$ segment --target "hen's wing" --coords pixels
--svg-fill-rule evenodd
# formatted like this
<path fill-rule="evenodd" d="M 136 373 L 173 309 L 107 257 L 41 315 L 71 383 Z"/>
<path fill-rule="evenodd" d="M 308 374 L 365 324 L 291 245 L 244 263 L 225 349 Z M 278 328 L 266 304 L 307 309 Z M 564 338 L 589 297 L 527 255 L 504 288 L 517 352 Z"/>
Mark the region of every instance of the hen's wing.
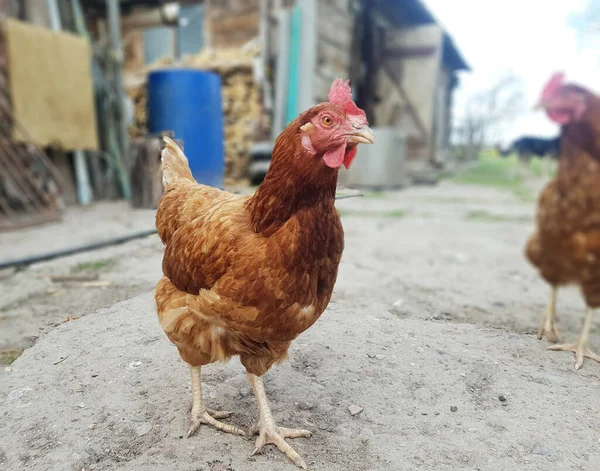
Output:
<path fill-rule="evenodd" d="M 205 199 L 204 193 L 193 193 L 189 195 L 190 200 L 185 204 L 189 209 L 179 212 L 179 220 L 171 222 L 173 231 L 168 235 L 163 261 L 163 272 L 179 290 L 198 295 L 199 289 L 209 289 L 226 272 L 237 252 L 239 235 L 243 227 L 245 198 L 220 192 L 217 198 L 213 198 L 209 207 L 202 207 L 201 203 L 194 203 L 194 198 Z"/>
<path fill-rule="evenodd" d="M 162 153 L 164 193 L 160 201 L 156 215 L 156 225 L 159 236 L 166 245 L 163 261 L 163 272 L 178 289 L 185 292 L 197 294 L 201 288 L 209 288 L 221 277 L 227 268 L 229 258 L 235 249 L 234 244 L 236 231 L 234 227 L 236 221 L 243 219 L 243 202 L 247 199 L 215 188 L 199 184 L 194 180 L 189 168 L 187 159 L 179 147 L 171 140 L 166 138 L 166 147 Z"/>

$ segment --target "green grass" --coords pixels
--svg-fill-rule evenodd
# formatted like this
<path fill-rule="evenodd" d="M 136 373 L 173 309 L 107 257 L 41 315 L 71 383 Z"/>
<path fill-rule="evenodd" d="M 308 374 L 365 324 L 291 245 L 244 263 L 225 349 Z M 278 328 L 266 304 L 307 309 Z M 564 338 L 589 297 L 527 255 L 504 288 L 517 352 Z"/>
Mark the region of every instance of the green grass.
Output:
<path fill-rule="evenodd" d="M 482 222 L 531 222 L 531 218 L 528 216 L 511 216 L 507 215 L 495 214 L 485 210 L 473 210 L 466 213 L 463 219 L 467 221 Z"/>
<path fill-rule="evenodd" d="M 454 176 L 451 180 L 457 183 L 487 186 L 512 192 L 520 201 L 529 202 L 534 201 L 534 197 L 526 187 L 523 175 L 523 170 L 520 165 L 516 156 L 502 158 L 491 153 L 485 152 L 479 159 L 474 167 L 467 171 Z"/>
<path fill-rule="evenodd" d="M 400 210 L 378 211 L 369 211 L 347 210 L 338 210 L 339 214 L 343 217 L 350 216 L 373 217 L 390 218 L 402 218 L 406 216 L 406 211 Z"/>
<path fill-rule="evenodd" d="M 106 259 L 102 259 L 88 262 L 83 262 L 78 264 L 71 267 L 71 273 L 97 272 L 103 269 L 108 269 L 114 267 L 118 262 L 118 260 L 114 258 L 110 258 Z"/>
<path fill-rule="evenodd" d="M 541 159 L 537 157 L 533 157 L 530 162 L 529 167 L 531 174 L 537 177 L 544 177 L 553 178 L 556 174 L 557 166 L 557 162 L 549 159 Z"/>
<path fill-rule="evenodd" d="M 7 312 L 13 309 L 15 309 L 26 303 L 30 298 L 29 296 L 24 296 L 26 297 L 19 298 L 5 305 L 1 306 L 0 307 L 0 313 Z"/>
<path fill-rule="evenodd" d="M 5 350 L 0 350 L 0 364 L 9 365 L 13 363 L 18 357 L 22 355 L 24 349 L 9 349 Z"/>
<path fill-rule="evenodd" d="M 370 192 L 365 192 L 363 196 L 368 199 L 385 199 L 386 197 L 386 193 L 382 191 L 368 191 Z"/>

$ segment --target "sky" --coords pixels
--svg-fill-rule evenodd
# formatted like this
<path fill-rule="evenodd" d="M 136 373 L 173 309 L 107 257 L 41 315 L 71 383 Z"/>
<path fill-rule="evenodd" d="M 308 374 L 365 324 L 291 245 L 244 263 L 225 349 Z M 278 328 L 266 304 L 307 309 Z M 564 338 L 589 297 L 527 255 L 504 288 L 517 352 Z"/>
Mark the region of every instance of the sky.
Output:
<path fill-rule="evenodd" d="M 531 110 L 544 84 L 555 71 L 564 71 L 568 80 L 600 92 L 600 42 L 588 39 L 582 42 L 576 30 L 569 26 L 569 18 L 584 11 L 588 0 L 504 0 L 500 1 L 482 0 L 423 0 L 450 35 L 473 71 L 460 74 L 460 84 L 455 96 L 455 117 L 459 118 L 461 109 L 468 98 L 492 85 L 501 77 L 511 74 L 521 79 L 527 102 L 522 114 L 504 127 L 501 142 L 505 145 L 513 139 L 525 135 L 534 135 L 552 137 L 558 135 L 559 129 L 547 119 L 545 114 Z"/>

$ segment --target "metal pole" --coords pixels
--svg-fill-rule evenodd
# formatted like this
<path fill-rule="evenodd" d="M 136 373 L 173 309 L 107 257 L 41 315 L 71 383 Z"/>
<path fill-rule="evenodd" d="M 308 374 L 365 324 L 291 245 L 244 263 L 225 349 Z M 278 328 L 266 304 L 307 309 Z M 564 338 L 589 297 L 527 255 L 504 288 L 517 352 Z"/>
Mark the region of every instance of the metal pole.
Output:
<path fill-rule="evenodd" d="M 125 112 L 124 105 L 125 99 L 124 82 L 122 73 L 123 55 L 121 40 L 120 13 L 119 0 L 106 0 L 109 35 L 109 43 L 114 66 L 114 73 L 115 89 L 117 96 L 117 101 L 116 105 L 117 111 L 117 118 L 119 122 L 119 136 L 118 140 L 121 154 L 123 158 L 121 162 L 125 168 L 122 169 L 127 176 L 129 173 L 129 154 L 127 125 L 125 121 Z M 122 185 L 126 199 L 130 199 L 130 190 L 128 181 Z"/>

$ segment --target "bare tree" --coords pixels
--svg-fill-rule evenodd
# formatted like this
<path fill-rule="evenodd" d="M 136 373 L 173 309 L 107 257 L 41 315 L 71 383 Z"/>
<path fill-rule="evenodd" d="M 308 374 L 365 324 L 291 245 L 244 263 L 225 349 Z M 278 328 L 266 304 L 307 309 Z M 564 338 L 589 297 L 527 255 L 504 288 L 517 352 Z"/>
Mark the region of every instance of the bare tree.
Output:
<path fill-rule="evenodd" d="M 462 149 L 462 159 L 475 159 L 483 147 L 497 141 L 501 134 L 503 126 L 524 111 L 525 97 L 521 81 L 516 77 L 508 75 L 498 80 L 495 84 L 470 98 L 466 104 L 461 117 L 458 121 L 456 136 L 459 145 Z"/>

